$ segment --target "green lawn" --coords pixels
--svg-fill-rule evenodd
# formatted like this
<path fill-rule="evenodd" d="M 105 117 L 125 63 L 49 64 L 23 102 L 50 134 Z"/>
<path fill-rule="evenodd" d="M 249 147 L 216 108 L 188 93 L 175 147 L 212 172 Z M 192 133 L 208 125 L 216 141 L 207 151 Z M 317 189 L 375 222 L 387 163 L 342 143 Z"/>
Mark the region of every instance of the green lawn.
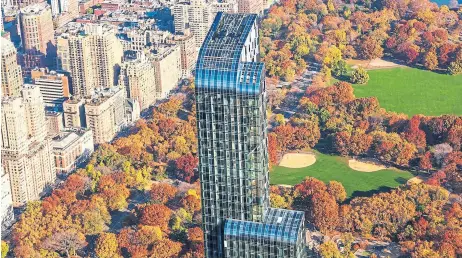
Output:
<path fill-rule="evenodd" d="M 327 154 L 316 153 L 317 162 L 314 165 L 304 168 L 296 169 L 276 166 L 270 173 L 270 183 L 274 185 L 279 184 L 295 185 L 301 182 L 306 176 L 311 176 L 326 182 L 333 180 L 341 182 L 344 186 L 349 197 L 354 196 L 368 196 L 376 192 L 385 191 L 398 186 L 404 183 L 413 176 L 410 172 L 393 169 L 382 170 L 375 172 L 367 173 L 355 171 L 347 166 L 348 158 L 326 155 Z"/>
<path fill-rule="evenodd" d="M 407 67 L 405 68 L 397 68 L 368 71 L 370 76 L 370 81 L 365 85 L 354 85 L 355 91 L 354 92 L 357 97 L 365 97 L 374 96 L 378 98 L 381 106 L 387 110 L 407 114 L 410 116 L 417 114 L 421 114 L 435 116 L 446 114 L 462 115 L 462 76 L 453 76 Z"/>

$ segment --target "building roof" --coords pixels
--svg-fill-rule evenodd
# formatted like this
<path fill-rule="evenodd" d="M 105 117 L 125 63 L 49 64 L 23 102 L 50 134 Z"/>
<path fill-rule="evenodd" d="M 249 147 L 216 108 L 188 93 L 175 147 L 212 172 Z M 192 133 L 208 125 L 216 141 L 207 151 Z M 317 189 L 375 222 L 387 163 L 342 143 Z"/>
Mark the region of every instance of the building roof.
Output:
<path fill-rule="evenodd" d="M 244 47 L 252 31 L 256 25 L 257 14 L 233 14 L 220 12 L 217 15 L 199 53 L 196 69 L 196 87 L 199 88 L 234 90 L 239 93 L 258 93 L 261 91 L 260 87 L 264 79 L 264 64 L 260 62 L 245 62 L 243 56 L 245 54 Z M 257 32 L 255 31 L 255 37 L 257 37 Z"/>
<path fill-rule="evenodd" d="M 199 54 L 199 59 L 198 68 L 207 69 L 219 69 L 236 70 L 238 65 L 244 44 L 257 18 L 257 15 L 251 14 L 235 14 L 221 13 L 220 11 L 217 15 L 206 37 Z"/>
<path fill-rule="evenodd" d="M 226 219 L 224 230 L 225 236 L 240 237 L 248 237 L 252 238 L 259 237 L 289 243 L 297 243 L 299 232 L 303 226 L 304 212 L 298 211 L 269 208 L 267 214 L 263 223 L 230 219 Z"/>

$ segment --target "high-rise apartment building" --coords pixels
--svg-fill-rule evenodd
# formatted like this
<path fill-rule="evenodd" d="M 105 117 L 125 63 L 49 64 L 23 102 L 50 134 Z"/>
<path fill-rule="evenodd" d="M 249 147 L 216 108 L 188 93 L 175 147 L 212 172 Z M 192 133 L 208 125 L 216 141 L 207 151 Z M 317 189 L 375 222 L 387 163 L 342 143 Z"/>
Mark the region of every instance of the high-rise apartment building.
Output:
<path fill-rule="evenodd" d="M 201 188 L 202 214 L 206 257 L 304 257 L 305 240 L 304 235 L 304 213 L 269 208 L 269 194 L 266 104 L 267 100 L 264 65 L 259 59 L 259 51 L 257 14 L 230 14 L 218 13 L 200 51 L 196 69 L 196 90 L 199 166 Z"/>
<path fill-rule="evenodd" d="M 70 72 L 72 83 L 72 94 L 75 96 L 90 96 L 94 93 L 95 89 L 101 89 L 110 88 L 117 84 L 117 79 L 123 55 L 123 48 L 121 43 L 116 36 L 116 27 L 108 24 L 74 24 L 79 26 L 59 36 L 57 45 L 58 49 L 58 69 Z"/>
<path fill-rule="evenodd" d="M 238 12 L 241 13 L 245 13 L 260 14 L 263 12 L 264 8 L 264 0 L 238 0 Z"/>
<path fill-rule="evenodd" d="M 21 71 L 21 67 L 17 64 L 17 52 L 12 42 L 2 37 L 0 38 L 1 44 L 1 66 L 2 96 L 20 96 L 20 91 L 23 84 L 23 79 Z"/>
<path fill-rule="evenodd" d="M 181 66 L 181 53 L 180 46 L 176 45 L 170 46 L 164 46 L 157 48 L 155 53 L 152 53 L 149 57 L 150 61 L 153 63 L 154 69 L 156 89 L 156 98 L 164 98 L 168 96 L 171 91 L 177 86 L 178 82 L 181 78 L 182 71 Z"/>
<path fill-rule="evenodd" d="M 187 78 L 191 76 L 196 64 L 197 58 L 198 53 L 197 52 L 195 43 L 195 39 L 191 33 L 188 32 L 183 35 L 174 35 L 172 38 L 172 43 L 179 45 L 180 49 L 181 61 L 181 70 L 183 78 Z"/>
<path fill-rule="evenodd" d="M 213 21 L 214 16 L 212 12 L 212 8 L 211 4 L 204 0 L 191 0 L 190 2 L 180 3 L 174 6 L 173 10 L 174 14 L 174 18 L 175 34 L 185 34 L 186 29 L 189 29 L 195 38 L 197 49 L 201 46 Z"/>
<path fill-rule="evenodd" d="M 69 80 L 67 76 L 61 73 L 57 73 L 56 71 L 50 71 L 45 68 L 39 68 L 31 71 L 31 77 L 34 85 L 40 86 L 39 87 L 46 107 L 55 107 L 61 109 L 64 101 L 70 97 L 69 86 Z"/>
<path fill-rule="evenodd" d="M 24 51 L 23 55 L 25 55 L 24 59 L 29 61 L 23 63 L 28 66 L 23 68 L 28 71 L 36 66 L 40 67 L 51 66 L 55 66 L 56 54 L 56 45 L 54 35 L 54 30 L 51 9 L 49 5 L 44 2 L 41 3 L 33 4 L 25 7 L 20 10 L 20 26 L 22 42 L 22 46 Z M 43 57 L 41 60 L 40 56 Z"/>
<path fill-rule="evenodd" d="M 121 87 L 125 88 L 128 97 L 135 100 L 139 103 L 141 109 L 145 109 L 154 104 L 156 100 L 156 89 L 155 70 L 153 64 L 144 58 L 140 58 L 132 61 L 129 61 L 122 63 L 119 81 Z"/>
<path fill-rule="evenodd" d="M 32 85 L 28 85 L 22 91 L 22 97 L 7 97 L 2 100 L 2 165 L 5 171 L 10 177 L 12 197 L 14 204 L 21 205 L 30 200 L 37 200 L 47 185 L 54 183 L 56 176 L 52 162 L 49 141 L 47 137 L 47 126 L 45 120 L 45 111 L 39 88 Z"/>

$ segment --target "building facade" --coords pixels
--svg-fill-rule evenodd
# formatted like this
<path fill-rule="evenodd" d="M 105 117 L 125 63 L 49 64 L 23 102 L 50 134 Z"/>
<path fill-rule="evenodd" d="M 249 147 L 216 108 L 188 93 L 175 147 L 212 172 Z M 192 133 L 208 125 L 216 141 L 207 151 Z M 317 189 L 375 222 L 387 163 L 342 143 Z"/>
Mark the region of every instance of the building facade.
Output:
<path fill-rule="evenodd" d="M 93 137 L 92 131 L 88 129 L 78 128 L 67 128 L 61 131 L 58 135 L 53 138 L 51 143 L 56 173 L 58 174 L 62 173 L 67 174 L 75 170 L 80 165 L 87 161 L 94 150 Z"/>
<path fill-rule="evenodd" d="M 188 2 L 179 3 L 173 7 L 174 18 L 175 34 L 185 34 L 185 31 L 189 29 L 195 38 L 196 46 L 198 49 L 202 44 L 213 21 L 214 15 L 212 11 L 212 7 L 210 3 L 204 0 L 192 0 Z"/>
<path fill-rule="evenodd" d="M 188 32 L 184 35 L 175 35 L 171 38 L 173 43 L 179 45 L 180 49 L 181 63 L 181 72 L 183 78 L 187 78 L 191 76 L 196 64 L 197 60 L 197 56 L 198 54 L 196 48 L 195 39 L 191 33 Z"/>
<path fill-rule="evenodd" d="M 163 98 L 167 97 L 172 90 L 177 86 L 178 82 L 181 78 L 182 71 L 181 66 L 181 57 L 180 46 L 176 45 L 160 47 L 153 53 L 149 56 L 150 61 L 153 63 L 154 69 L 156 89 L 156 98 Z"/>
<path fill-rule="evenodd" d="M 24 88 L 22 92 L 22 97 L 10 97 L 2 99 L 2 166 L 9 175 L 10 179 L 12 198 L 15 205 L 22 205 L 29 201 L 38 199 L 45 190 L 47 186 L 53 184 L 56 178 L 55 172 L 51 157 L 51 153 L 47 131 L 43 101 L 41 97 L 39 88 L 29 85 Z"/>
<path fill-rule="evenodd" d="M 1 227 L 1 231 L 4 232 L 9 229 L 12 225 L 14 220 L 13 205 L 12 197 L 11 192 L 11 186 L 9 176 L 9 174 L 4 171 L 3 167 L 0 167 L 0 183 L 1 187 L 0 192 L 0 211 Z"/>
<path fill-rule="evenodd" d="M 241 13 L 245 13 L 260 14 L 263 12 L 264 8 L 264 0 L 238 0 L 238 12 Z"/>
<path fill-rule="evenodd" d="M 154 104 L 156 100 L 156 87 L 155 72 L 153 64 L 147 60 L 141 59 L 136 59 L 138 60 L 124 62 L 122 65 L 120 75 L 119 82 L 120 86 L 124 88 L 127 93 L 127 97 L 136 100 L 139 105 L 140 105 L 140 109 L 145 109 Z"/>
<path fill-rule="evenodd" d="M 56 71 L 50 71 L 44 68 L 36 69 L 31 71 L 31 77 L 34 85 L 36 85 L 39 87 L 46 107 L 55 107 L 62 110 L 63 103 L 66 99 L 70 97 L 69 84 L 69 80 L 67 76 L 61 73 L 57 73 Z"/>
<path fill-rule="evenodd" d="M 86 97 L 93 95 L 96 89 L 103 89 L 110 88 L 117 84 L 118 74 L 123 55 L 123 48 L 121 43 L 115 35 L 115 27 L 107 24 L 80 24 L 76 23 L 77 27 L 59 36 L 57 45 L 58 61 L 58 69 L 66 71 L 70 73 L 72 82 L 72 95 Z"/>
<path fill-rule="evenodd" d="M 63 112 L 50 111 L 46 111 L 45 116 L 45 117 L 47 124 L 48 131 L 48 135 L 52 138 L 57 135 L 64 129 L 63 116 Z"/>
<path fill-rule="evenodd" d="M 196 101 L 199 155 L 199 171 L 201 186 L 202 214 L 206 257 L 303 257 L 303 249 L 294 253 L 302 253 L 302 256 L 280 256 L 276 249 L 268 249 L 269 256 L 262 250 L 256 250 L 255 256 L 239 256 L 248 251 L 253 242 L 240 233 L 237 240 L 230 239 L 229 234 L 225 235 L 225 226 L 233 220 L 238 221 L 242 225 L 250 225 L 273 224 L 273 210 L 269 208 L 269 194 L 266 105 L 267 99 L 266 93 L 264 64 L 259 61 L 259 51 L 257 15 L 251 14 L 230 14 L 218 13 L 200 51 L 196 69 Z M 290 220 L 291 212 L 282 212 L 281 222 Z M 302 212 L 301 217 L 295 226 L 302 231 L 304 217 Z M 237 242 L 241 238 L 249 242 L 242 245 Z M 266 237 L 263 232 L 256 237 Z M 273 241 L 283 241 L 283 239 L 276 239 Z M 305 242 L 303 237 L 299 241 Z"/>
<path fill-rule="evenodd" d="M 22 87 L 23 83 L 23 79 L 21 71 L 21 67 L 18 65 L 17 58 L 17 52 L 12 42 L 2 37 L 0 38 L 1 44 L 1 70 L 2 92 L 2 96 L 20 96 L 20 91 Z"/>
<path fill-rule="evenodd" d="M 92 129 L 95 144 L 99 144 L 111 141 L 117 133 L 125 124 L 125 91 L 117 87 L 100 92 L 98 97 L 86 101 L 85 106 L 85 115 L 87 128 Z"/>
<path fill-rule="evenodd" d="M 270 208 L 262 223 L 230 219 L 225 221 L 224 232 L 224 246 L 225 252 L 224 257 L 228 258 L 247 257 L 278 257 L 282 258 L 289 257 L 300 258 L 305 257 L 305 247 L 304 212 L 300 211 L 277 209 Z"/>
<path fill-rule="evenodd" d="M 72 98 L 67 100 L 63 103 L 64 123 L 65 127 L 86 127 L 85 112 L 85 99 L 81 98 Z"/>
<path fill-rule="evenodd" d="M 22 42 L 22 46 L 24 51 L 24 60 L 28 60 L 23 68 L 28 71 L 36 66 L 41 67 L 49 66 L 54 68 L 56 57 L 56 45 L 54 35 L 55 31 L 53 25 L 52 14 L 50 6 L 44 2 L 23 7 L 20 11 L 20 26 Z M 40 60 L 40 56 L 44 58 Z M 42 63 L 35 63 L 37 62 L 44 62 Z"/>

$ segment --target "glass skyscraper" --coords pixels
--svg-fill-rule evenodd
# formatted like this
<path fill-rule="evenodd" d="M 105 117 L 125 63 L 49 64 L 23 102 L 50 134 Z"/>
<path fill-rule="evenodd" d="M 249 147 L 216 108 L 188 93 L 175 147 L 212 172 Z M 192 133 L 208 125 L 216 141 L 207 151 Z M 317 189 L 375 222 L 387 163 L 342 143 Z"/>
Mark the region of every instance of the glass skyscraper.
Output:
<path fill-rule="evenodd" d="M 203 224 L 206 257 L 302 257 L 304 251 L 284 252 L 282 245 L 274 243 L 291 240 L 296 245 L 288 244 L 294 248 L 304 248 L 304 239 L 299 236 L 303 228 L 304 214 L 300 212 L 269 209 L 269 196 L 266 105 L 267 99 L 266 93 L 264 64 L 259 61 L 259 51 L 257 15 L 249 14 L 230 14 L 218 13 L 200 51 L 196 69 L 196 89 L 199 165 L 201 188 Z M 260 240 L 268 242 L 268 248 L 256 249 L 251 256 L 240 256 Z M 298 228 L 285 237 L 282 231 L 288 228 Z M 225 224 L 229 229 L 225 238 Z M 240 234 L 248 228 L 249 234 Z"/>

